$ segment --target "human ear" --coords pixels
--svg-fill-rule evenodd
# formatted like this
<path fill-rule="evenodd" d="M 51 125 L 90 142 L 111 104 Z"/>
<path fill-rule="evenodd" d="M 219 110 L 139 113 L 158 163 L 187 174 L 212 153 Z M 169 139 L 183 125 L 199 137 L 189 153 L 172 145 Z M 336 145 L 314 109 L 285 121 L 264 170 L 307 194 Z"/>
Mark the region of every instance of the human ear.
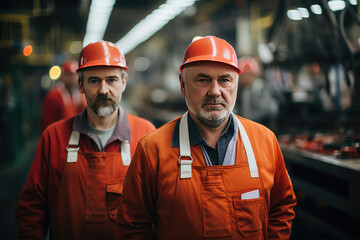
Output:
<path fill-rule="evenodd" d="M 179 79 L 181 91 L 182 94 L 185 98 L 185 83 L 184 78 L 181 72 L 179 75 Z"/>

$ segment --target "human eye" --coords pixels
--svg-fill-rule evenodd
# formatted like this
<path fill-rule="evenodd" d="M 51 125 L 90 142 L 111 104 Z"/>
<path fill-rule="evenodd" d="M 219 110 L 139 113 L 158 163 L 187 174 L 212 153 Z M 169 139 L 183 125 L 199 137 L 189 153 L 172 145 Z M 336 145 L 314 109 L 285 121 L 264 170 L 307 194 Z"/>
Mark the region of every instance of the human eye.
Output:
<path fill-rule="evenodd" d="M 97 86 L 99 84 L 99 80 L 97 79 L 89 79 L 88 82 L 90 86 Z"/>
<path fill-rule="evenodd" d="M 218 81 L 222 84 L 227 84 L 231 82 L 231 79 L 227 78 L 222 78 Z"/>
<path fill-rule="evenodd" d="M 209 80 L 205 78 L 198 78 L 197 80 L 196 78 L 196 83 L 201 86 L 203 86 L 207 84 L 208 84 Z"/>
<path fill-rule="evenodd" d="M 107 81 L 108 84 L 113 84 L 117 82 L 119 80 L 116 78 L 108 78 Z"/>

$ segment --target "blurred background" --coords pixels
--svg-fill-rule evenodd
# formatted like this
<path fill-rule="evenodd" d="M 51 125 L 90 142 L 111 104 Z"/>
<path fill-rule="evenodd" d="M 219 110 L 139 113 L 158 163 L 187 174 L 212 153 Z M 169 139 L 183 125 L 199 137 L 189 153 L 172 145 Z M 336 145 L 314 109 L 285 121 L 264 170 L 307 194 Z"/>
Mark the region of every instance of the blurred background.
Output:
<path fill-rule="evenodd" d="M 82 47 L 91 42 L 103 39 L 115 43 L 124 51 L 129 69 L 128 84 L 121 103 L 127 111 L 150 120 L 158 127 L 185 112 L 186 106 L 180 92 L 178 77 L 184 51 L 194 37 L 212 35 L 226 39 L 235 49 L 239 58 L 244 58 L 235 113 L 262 123 L 274 131 L 281 145 L 286 163 L 298 198 L 297 215 L 293 225 L 292 239 L 360 239 L 358 228 L 360 220 L 360 7 L 357 0 L 276 0 L 271 1 L 249 0 L 89 0 L 14 0 L 0 2 L 0 125 L 0 203 L 1 239 L 16 239 L 17 228 L 14 218 L 14 209 L 34 156 L 40 134 L 40 117 L 43 100 L 49 89 L 55 85 L 61 74 L 58 67 L 65 61 L 71 59 L 77 60 Z"/>

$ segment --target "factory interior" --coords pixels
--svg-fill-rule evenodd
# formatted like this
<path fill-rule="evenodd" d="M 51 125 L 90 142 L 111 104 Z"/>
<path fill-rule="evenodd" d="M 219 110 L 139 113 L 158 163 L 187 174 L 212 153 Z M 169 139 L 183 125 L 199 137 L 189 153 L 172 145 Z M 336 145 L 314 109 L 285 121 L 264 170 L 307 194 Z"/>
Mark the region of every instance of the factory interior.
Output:
<path fill-rule="evenodd" d="M 17 239 L 17 225 L 14 217 L 16 204 L 30 169 L 40 137 L 40 119 L 44 95 L 60 80 L 54 69 L 67 60 L 78 60 L 81 49 L 90 42 L 101 40 L 113 42 L 124 51 L 128 68 L 128 82 L 120 105 L 128 112 L 149 120 L 158 128 L 184 113 L 187 109 L 179 84 L 179 67 L 182 63 L 184 51 L 195 37 L 214 35 L 224 39 L 234 47 L 238 57 L 251 57 L 259 63 L 258 78 L 262 79 L 262 91 L 245 95 L 245 87 L 240 81 L 234 113 L 263 124 L 274 132 L 280 144 L 289 175 L 292 181 L 297 201 L 290 240 L 360 240 L 360 3 L 356 0 L 179 0 L 15 0 L 0 2 L 0 150 L 3 155 L 0 161 L 0 182 L 1 224 L 0 239 Z M 100 15 L 102 19 L 93 19 Z"/>

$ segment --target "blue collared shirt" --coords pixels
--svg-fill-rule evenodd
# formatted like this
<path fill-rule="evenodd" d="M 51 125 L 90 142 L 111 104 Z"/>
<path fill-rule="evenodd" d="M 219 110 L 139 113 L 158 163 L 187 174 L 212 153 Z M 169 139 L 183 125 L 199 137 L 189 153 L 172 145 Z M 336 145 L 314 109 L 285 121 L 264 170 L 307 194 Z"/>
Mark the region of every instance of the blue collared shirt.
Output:
<path fill-rule="evenodd" d="M 190 147 L 198 144 L 202 144 L 210 158 L 213 165 L 221 165 L 223 164 L 227 148 L 230 141 L 234 134 L 234 122 L 232 117 L 230 117 L 227 125 L 224 131 L 220 137 L 217 143 L 217 149 L 209 145 L 202 136 L 198 130 L 189 113 L 188 121 L 188 125 L 190 142 Z M 173 135 L 172 143 L 172 147 L 179 147 L 179 129 L 180 119 L 176 124 Z"/>

